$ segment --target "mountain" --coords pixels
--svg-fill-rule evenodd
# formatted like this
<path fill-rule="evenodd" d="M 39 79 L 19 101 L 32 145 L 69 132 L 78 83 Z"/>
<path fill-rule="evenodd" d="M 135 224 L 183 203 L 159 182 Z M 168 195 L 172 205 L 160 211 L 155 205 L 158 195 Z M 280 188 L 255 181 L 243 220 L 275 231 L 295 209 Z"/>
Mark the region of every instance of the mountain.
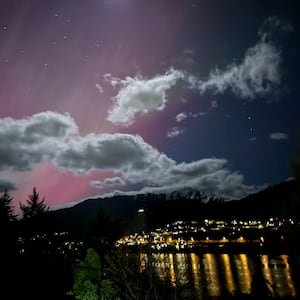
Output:
<path fill-rule="evenodd" d="M 271 216 L 285 218 L 295 218 L 300 220 L 300 192 L 295 180 L 290 180 L 268 187 L 263 190 L 239 200 L 224 201 L 224 199 L 218 199 L 210 198 L 200 191 L 190 188 L 186 188 L 166 194 L 155 194 L 151 193 L 131 195 L 119 195 L 103 198 L 86 200 L 72 207 L 56 210 L 54 213 L 68 231 L 78 232 L 83 229 L 88 220 L 99 211 L 101 206 L 111 218 L 120 220 L 124 227 L 125 231 L 131 232 L 137 229 L 142 213 L 148 228 L 152 228 L 177 220 L 195 220 L 203 218 L 216 218 L 221 219 L 236 218 L 241 219 L 245 218 L 260 219 L 268 218 Z"/>

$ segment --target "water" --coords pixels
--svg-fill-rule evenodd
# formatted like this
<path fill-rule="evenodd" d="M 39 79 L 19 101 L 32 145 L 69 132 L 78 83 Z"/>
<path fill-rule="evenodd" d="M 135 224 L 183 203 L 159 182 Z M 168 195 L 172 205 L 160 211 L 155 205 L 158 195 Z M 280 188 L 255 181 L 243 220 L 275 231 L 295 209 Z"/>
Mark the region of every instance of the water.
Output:
<path fill-rule="evenodd" d="M 251 293 L 252 283 L 263 285 L 268 290 L 271 295 L 280 297 L 291 296 L 296 297 L 296 289 L 292 277 L 292 273 L 287 255 L 277 255 L 279 256 L 263 255 L 233 254 L 189 253 L 160 253 L 158 254 L 153 254 L 153 265 L 160 278 L 168 281 L 173 285 L 185 284 L 191 282 L 193 282 L 198 298 L 201 299 L 205 296 L 215 297 L 219 296 L 226 291 L 231 294 L 238 292 L 245 293 Z"/>

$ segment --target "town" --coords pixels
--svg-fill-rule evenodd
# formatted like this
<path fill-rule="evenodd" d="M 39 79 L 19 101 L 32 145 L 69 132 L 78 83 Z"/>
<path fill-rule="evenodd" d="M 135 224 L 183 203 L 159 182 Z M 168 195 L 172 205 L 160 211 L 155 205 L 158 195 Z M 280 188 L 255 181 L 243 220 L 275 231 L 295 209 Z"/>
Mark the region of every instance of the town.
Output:
<path fill-rule="evenodd" d="M 291 231 L 299 226 L 299 223 L 291 219 L 282 219 L 271 217 L 266 220 L 219 220 L 205 219 L 201 221 L 185 221 L 179 220 L 160 228 L 153 230 L 139 232 L 125 236 L 120 239 L 116 242 L 116 246 L 141 247 L 150 246 L 153 251 L 186 251 L 200 249 L 204 250 L 207 249 L 211 250 L 216 249 L 227 251 L 230 249 L 235 249 L 239 251 L 242 249 L 263 249 L 272 243 L 273 246 L 279 246 L 281 250 L 286 248 L 288 241 L 288 236 Z"/>

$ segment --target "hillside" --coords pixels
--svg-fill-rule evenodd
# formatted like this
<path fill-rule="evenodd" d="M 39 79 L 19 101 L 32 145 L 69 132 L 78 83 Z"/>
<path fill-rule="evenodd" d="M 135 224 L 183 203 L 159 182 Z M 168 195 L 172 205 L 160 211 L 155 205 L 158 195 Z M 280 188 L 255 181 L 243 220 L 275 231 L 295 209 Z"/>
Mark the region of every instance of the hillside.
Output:
<path fill-rule="evenodd" d="M 188 188 L 168 194 L 139 194 L 132 196 L 121 195 L 102 199 L 89 199 L 72 207 L 58 210 L 54 212 L 56 216 L 62 223 L 66 230 L 70 231 L 79 232 L 90 218 L 102 207 L 112 219 L 117 219 L 122 222 L 125 230 L 130 232 L 136 229 L 137 223 L 138 209 L 144 209 L 143 215 L 148 228 L 152 228 L 178 219 L 195 220 L 203 218 L 217 218 L 221 219 L 234 218 L 257 218 L 262 219 L 274 216 L 285 218 L 292 217 L 300 220 L 300 203 L 299 190 L 295 181 L 286 181 L 273 186 L 270 186 L 263 190 L 254 194 L 249 195 L 241 200 L 235 200 L 225 201 L 221 199 L 210 199 L 204 194 L 196 190 Z"/>

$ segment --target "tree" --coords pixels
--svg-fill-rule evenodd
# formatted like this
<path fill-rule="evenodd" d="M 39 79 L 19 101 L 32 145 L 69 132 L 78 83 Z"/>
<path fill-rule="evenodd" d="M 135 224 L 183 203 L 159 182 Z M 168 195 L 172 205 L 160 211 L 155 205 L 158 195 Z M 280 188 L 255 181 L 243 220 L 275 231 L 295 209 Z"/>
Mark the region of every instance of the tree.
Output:
<path fill-rule="evenodd" d="M 110 280 L 116 290 L 122 294 L 122 300 L 137 300 L 186 299 L 196 299 L 196 290 L 192 284 L 181 283 L 179 279 L 174 286 L 167 280 L 160 278 L 155 266 L 157 262 L 156 258 L 153 255 L 152 249 L 148 246 L 141 248 L 131 250 L 128 248 L 120 246 L 105 257 L 105 267 L 104 272 Z"/>
<path fill-rule="evenodd" d="M 12 201 L 13 199 L 9 194 L 6 190 L 0 198 L 0 223 L 2 228 L 2 225 L 6 224 L 11 221 L 15 221 L 16 219 L 16 215 L 14 214 L 14 210 L 12 205 Z"/>
<path fill-rule="evenodd" d="M 91 248 L 87 248 L 86 258 L 77 265 L 74 270 L 74 278 L 73 289 L 66 294 L 70 295 L 74 295 L 76 299 L 81 300 L 97 300 L 116 299 L 120 299 L 116 296 L 116 292 L 113 288 L 109 279 L 104 279 L 101 273 L 101 265 L 99 256 L 95 250 Z"/>
<path fill-rule="evenodd" d="M 14 227 L 17 219 L 15 214 L 14 213 L 14 209 L 12 205 L 12 201 L 13 199 L 6 190 L 0 198 L 0 245 L 9 241 L 9 239 L 11 243 L 15 238 L 13 233 L 14 231 Z"/>
<path fill-rule="evenodd" d="M 104 208 L 101 206 L 96 214 L 88 220 L 85 230 L 85 241 L 87 245 L 91 248 L 95 249 L 100 256 L 100 260 L 103 261 L 105 254 L 109 252 L 114 245 L 115 241 L 122 236 L 123 230 L 121 227 L 121 223 L 117 220 L 111 218 Z"/>
<path fill-rule="evenodd" d="M 22 212 L 23 219 L 28 219 L 32 218 L 37 217 L 49 211 L 49 207 L 45 202 L 45 197 L 40 201 L 39 197 L 39 193 L 37 193 L 35 186 L 33 189 L 33 193 L 28 196 L 28 198 L 26 202 L 28 204 L 24 204 L 20 203 L 20 208 Z"/>
<path fill-rule="evenodd" d="M 53 215 L 45 201 L 45 196 L 42 199 L 34 186 L 32 193 L 28 197 L 26 203 L 20 205 L 22 216 L 18 223 L 19 250 L 19 260 L 17 264 L 15 272 L 19 277 L 19 281 L 17 285 L 22 288 L 14 290 L 15 295 L 14 299 L 67 299 L 66 293 L 70 288 L 72 284 L 72 268 L 68 255 L 61 249 L 64 245 L 64 238 L 57 234 L 57 230 L 56 221 L 53 217 Z"/>

